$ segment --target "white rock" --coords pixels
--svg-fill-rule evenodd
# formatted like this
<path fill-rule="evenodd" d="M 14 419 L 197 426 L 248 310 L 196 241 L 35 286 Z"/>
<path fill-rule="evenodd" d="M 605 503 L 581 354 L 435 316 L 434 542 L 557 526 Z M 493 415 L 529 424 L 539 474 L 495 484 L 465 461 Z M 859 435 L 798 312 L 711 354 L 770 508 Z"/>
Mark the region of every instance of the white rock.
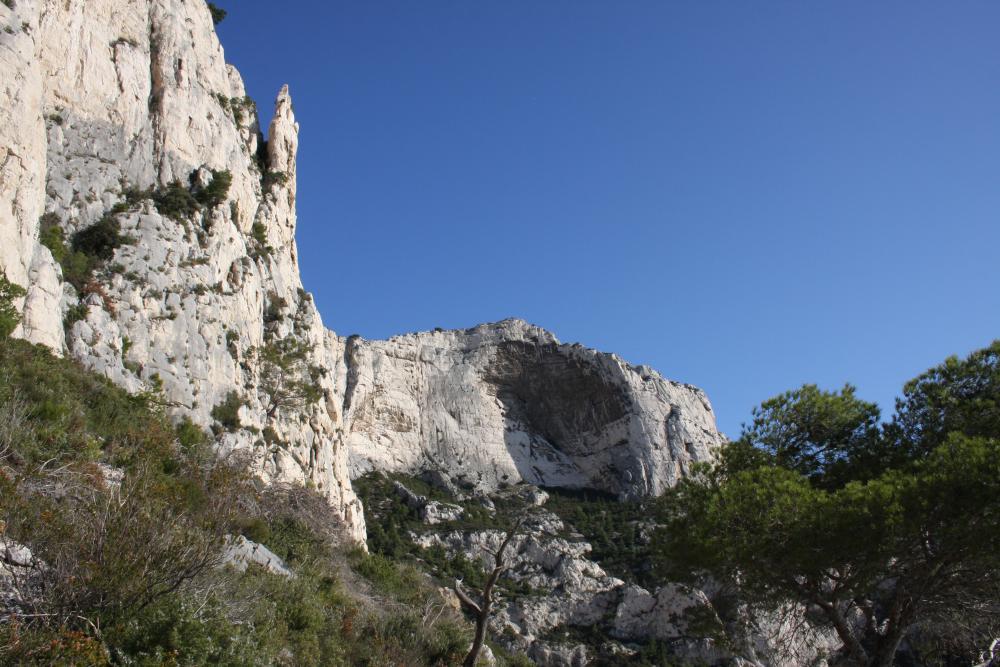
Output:
<path fill-rule="evenodd" d="M 395 337 L 385 342 L 353 338 L 347 341 L 348 374 L 344 407 L 353 476 L 375 469 L 415 474 L 428 469 L 445 469 L 453 479 L 488 491 L 522 480 L 536 485 L 599 489 L 627 498 L 658 495 L 678 481 L 693 462 L 709 460 L 722 441 L 709 402 L 701 389 L 668 381 L 647 367 L 632 366 L 613 355 L 559 342 L 551 333 L 516 319 L 459 331 L 439 331 Z"/>
<path fill-rule="evenodd" d="M 393 484 L 394 489 L 408 506 L 418 511 L 422 521 L 430 526 L 459 519 L 464 513 L 464 508 L 458 505 L 429 499 L 425 496 L 416 494 L 396 480 Z"/>
<path fill-rule="evenodd" d="M 274 574 L 291 578 L 295 576 L 282 559 L 272 552 L 265 546 L 247 539 L 240 535 L 236 537 L 228 539 L 223 556 L 223 563 L 243 573 L 249 565 L 257 565 Z"/>
<path fill-rule="evenodd" d="M 246 429 L 271 428 L 281 442 L 266 444 L 249 429 L 225 436 L 222 449 L 249 452 L 262 479 L 312 484 L 330 500 L 353 539 L 364 540 L 364 517 L 347 475 L 345 448 L 339 434 L 341 416 L 335 377 L 343 355 L 342 343 L 324 328 L 312 302 L 302 290 L 294 238 L 295 160 L 298 130 L 287 89 L 281 89 L 270 126 L 269 170 L 283 172 L 264 193 L 257 165 L 258 121 L 237 71 L 226 63 L 206 3 L 177 0 L 18 0 L 13 11 L 0 5 L 0 19 L 19 29 L 0 35 L 0 268 L 10 279 L 29 288 L 18 335 L 71 354 L 132 392 L 159 386 L 178 414 L 208 428 L 212 409 L 234 388 L 244 397 Z M 88 296 L 86 317 L 64 337 L 63 312 L 76 302 L 72 290 L 65 291 L 50 252 L 38 244 L 39 216 L 46 211 L 57 215 L 68 236 L 100 219 L 121 200 L 123 187 L 158 188 L 175 181 L 208 185 L 211 170 L 229 170 L 233 180 L 225 204 L 183 223 L 168 219 L 147 202 L 118 219 L 136 243 L 120 247 L 97 280 L 106 297 Z M 251 352 L 269 338 L 292 336 L 314 347 L 308 363 L 326 372 L 318 381 L 326 397 L 318 404 L 268 415 L 260 386 L 260 369 Z M 285 303 L 281 321 L 269 323 L 265 308 L 276 301 Z M 271 249 L 259 247 L 249 234 L 256 222 Z"/>

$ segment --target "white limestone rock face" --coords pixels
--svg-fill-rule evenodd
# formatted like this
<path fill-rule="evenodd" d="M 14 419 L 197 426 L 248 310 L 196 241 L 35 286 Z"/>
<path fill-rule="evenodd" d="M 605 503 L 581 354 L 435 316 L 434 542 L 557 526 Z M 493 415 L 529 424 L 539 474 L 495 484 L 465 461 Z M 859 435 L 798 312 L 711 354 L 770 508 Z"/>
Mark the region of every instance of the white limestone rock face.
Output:
<path fill-rule="evenodd" d="M 46 168 L 45 160 L 46 136 L 43 115 L 45 94 L 41 67 L 36 55 L 42 43 L 39 19 L 39 0 L 21 0 L 10 7 L 0 3 L 0 128 L 0 269 L 8 279 L 27 288 L 27 295 L 22 304 L 23 318 L 16 335 L 61 351 L 64 339 L 59 304 L 61 297 L 59 270 L 49 251 L 38 243 L 38 219 L 44 208 Z"/>
<path fill-rule="evenodd" d="M 535 485 L 599 489 L 626 499 L 658 495 L 684 475 L 692 462 L 709 460 L 723 440 L 705 393 L 694 387 L 669 381 L 648 367 L 629 365 L 620 358 L 572 344 L 561 344 L 550 332 L 514 319 L 461 331 L 439 331 L 394 337 L 387 341 L 368 341 L 356 338 L 346 340 L 348 373 L 344 406 L 352 476 L 375 470 L 412 473 L 433 469 L 444 470 L 456 481 L 488 492 L 502 484 L 525 481 Z"/>
<path fill-rule="evenodd" d="M 355 540 L 364 540 L 364 517 L 348 478 L 336 379 L 343 355 L 342 341 L 324 328 L 310 296 L 302 289 L 295 244 L 295 160 L 299 133 L 286 87 L 277 95 L 267 151 L 261 150 L 256 107 L 247 99 L 239 73 L 226 63 L 206 3 L 198 0 L 17 0 L 13 10 L 0 3 L 0 45 L 0 270 L 28 289 L 19 336 L 67 352 L 131 391 L 160 388 L 177 413 L 207 428 L 215 425 L 211 410 L 235 391 L 242 426 L 220 435 L 220 451 L 249 454 L 258 474 L 266 480 L 311 484 L 325 494 Z M 119 247 L 80 294 L 62 280 L 61 268 L 38 241 L 42 214 L 68 237 L 111 214 L 131 241 Z M 309 348 L 305 362 L 321 397 L 301 405 L 273 406 L 262 384 L 261 349 L 284 340 Z M 232 181 L 223 203 L 190 215 L 165 215 L 148 195 L 177 181 L 182 188 L 208 184 L 214 172 L 229 172 Z M 64 329 L 64 314 L 72 308 L 76 320 Z"/>

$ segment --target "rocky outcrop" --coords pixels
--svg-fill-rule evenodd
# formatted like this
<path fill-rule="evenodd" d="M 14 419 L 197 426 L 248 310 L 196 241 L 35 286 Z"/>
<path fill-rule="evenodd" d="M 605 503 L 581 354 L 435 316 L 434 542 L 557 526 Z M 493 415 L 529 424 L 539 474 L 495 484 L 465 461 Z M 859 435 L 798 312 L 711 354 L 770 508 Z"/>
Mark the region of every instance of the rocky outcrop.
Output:
<path fill-rule="evenodd" d="M 507 568 L 500 582 L 500 601 L 491 620 L 491 632 L 509 649 L 529 655 L 537 664 L 557 667 L 589 664 L 596 659 L 603 665 L 616 656 L 627 657 L 654 640 L 669 648 L 670 655 L 685 664 L 735 664 L 790 667 L 817 663 L 835 652 L 840 643 L 831 629 L 812 626 L 805 609 L 792 607 L 776 610 L 750 610 L 726 600 L 724 617 L 719 611 L 709 591 L 670 582 L 651 591 L 611 575 L 591 556 L 592 546 L 556 515 L 532 502 L 532 486 L 503 490 L 491 498 L 497 507 L 506 506 L 525 518 L 508 548 Z M 494 567 L 494 555 L 507 533 L 500 529 L 456 530 L 444 526 L 410 533 L 410 538 L 423 549 L 441 548 L 451 557 L 461 556 L 480 565 L 485 573 Z"/>
<path fill-rule="evenodd" d="M 413 473 L 429 469 L 446 470 L 453 479 L 467 486 L 487 490 L 521 481 L 539 485 L 599 489 L 627 498 L 657 495 L 675 483 L 694 461 L 709 460 L 721 440 L 707 396 L 695 387 L 666 380 L 650 367 L 630 365 L 615 355 L 602 353 L 574 344 L 561 344 L 550 332 L 514 319 L 461 331 L 439 331 L 395 337 L 387 341 L 348 340 L 345 416 L 353 475 L 373 470 Z"/>
<path fill-rule="evenodd" d="M 29 288 L 19 335 L 68 353 L 130 390 L 159 390 L 177 415 L 220 430 L 217 405 L 229 408 L 220 450 L 247 453 L 263 479 L 312 484 L 326 494 L 355 540 L 364 538 L 363 512 L 351 489 L 340 433 L 341 415 L 334 379 L 343 354 L 342 341 L 324 328 L 310 296 L 301 288 L 295 243 L 296 150 L 298 130 L 287 88 L 278 95 L 266 145 L 258 128 L 256 108 L 246 95 L 239 73 L 226 62 L 205 2 L 176 0 L 57 0 L 20 0 L 0 6 L 0 62 L 2 70 L 0 141 L 0 264 L 8 278 Z M 104 219 L 116 223 L 126 241 L 101 263 L 88 284 L 69 287 L 50 249 L 38 242 L 43 225 L 57 226 L 66 239 Z M 282 346 L 304 352 L 300 365 L 318 391 L 303 399 L 276 406 L 268 392 L 266 351 Z M 232 179 L 219 201 L 177 210 L 177 201 L 155 200 L 175 183 L 174 195 L 206 188 L 221 172 Z"/>
<path fill-rule="evenodd" d="M 456 520 L 462 517 L 465 509 L 458 505 L 429 499 L 425 496 L 416 494 L 399 482 L 394 482 L 394 488 L 397 493 L 411 509 L 416 510 L 422 521 L 429 525 L 433 525 Z"/>
<path fill-rule="evenodd" d="M 227 539 L 222 558 L 223 565 L 244 573 L 249 566 L 259 567 L 270 573 L 289 578 L 294 578 L 295 574 L 289 569 L 283 560 L 263 545 L 252 541 L 241 535 Z"/>

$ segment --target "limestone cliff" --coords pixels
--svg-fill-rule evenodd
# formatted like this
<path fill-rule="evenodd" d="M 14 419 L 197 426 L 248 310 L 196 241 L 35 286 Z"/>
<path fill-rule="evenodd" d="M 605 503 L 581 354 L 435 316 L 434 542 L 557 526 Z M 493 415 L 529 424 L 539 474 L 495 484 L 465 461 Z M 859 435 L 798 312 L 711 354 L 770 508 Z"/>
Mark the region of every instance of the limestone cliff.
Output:
<path fill-rule="evenodd" d="M 206 427 L 213 425 L 212 408 L 226 404 L 234 414 L 220 440 L 222 449 L 247 451 L 264 479 L 311 483 L 326 494 L 356 540 L 364 537 L 363 515 L 348 478 L 333 372 L 326 372 L 341 356 L 340 341 L 324 328 L 310 296 L 302 289 L 295 248 L 295 162 L 298 130 L 287 89 L 278 95 L 265 146 L 259 133 L 256 109 L 246 95 L 239 73 L 226 62 L 205 2 L 187 0 L 18 0 L 0 5 L 0 110 L 0 264 L 9 279 L 28 287 L 20 336 L 69 353 L 131 390 L 159 388 L 177 412 Z M 79 290 L 63 282 L 63 271 L 48 248 L 39 243 L 40 227 L 56 225 L 65 239 L 110 217 L 124 239 Z M 313 400 L 275 407 L 266 391 L 264 351 L 283 342 L 306 352 L 303 363 L 321 391 Z M 188 189 L 207 188 L 222 171 L 232 177 L 223 202 L 194 209 L 183 196 Z"/>
<path fill-rule="evenodd" d="M 349 477 L 374 468 L 391 471 L 445 470 L 458 481 L 486 491 L 521 480 L 541 485 L 596 488 L 626 498 L 659 494 L 685 473 L 690 462 L 709 458 L 721 440 L 705 393 L 608 354 L 558 342 L 549 332 L 513 319 L 464 331 L 439 331 L 375 341 L 339 337 L 327 330 L 300 280 L 295 241 L 296 157 L 298 130 L 287 88 L 278 93 L 266 141 L 238 71 L 227 64 L 207 7 L 201 0 L 4 0 L 0 13 L 0 270 L 27 289 L 19 336 L 71 355 L 130 390 L 160 390 L 176 415 L 217 431 L 221 452 L 246 452 L 263 479 L 312 484 L 326 495 L 355 539 L 364 540 L 364 518 Z M 305 379 L 297 384 L 277 373 L 283 363 Z"/>
<path fill-rule="evenodd" d="M 488 491 L 521 481 L 539 485 L 598 489 L 628 499 L 659 494 L 683 476 L 691 462 L 709 459 L 721 440 L 707 396 L 698 388 L 666 380 L 649 367 L 629 365 L 618 357 L 572 344 L 561 344 L 551 333 L 516 319 L 460 331 L 443 331 L 394 337 L 387 341 L 348 340 L 345 414 L 353 475 L 374 470 L 411 473 L 438 468 L 466 485 Z"/>

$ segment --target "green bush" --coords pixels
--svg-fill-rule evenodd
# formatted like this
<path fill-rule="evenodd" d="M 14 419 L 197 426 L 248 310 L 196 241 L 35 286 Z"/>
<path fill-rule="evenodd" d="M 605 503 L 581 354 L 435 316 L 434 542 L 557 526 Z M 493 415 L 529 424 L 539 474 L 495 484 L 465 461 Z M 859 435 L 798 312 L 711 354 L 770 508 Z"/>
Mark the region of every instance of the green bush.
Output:
<path fill-rule="evenodd" d="M 244 405 L 244 401 L 236 391 L 234 390 L 228 392 L 223 400 L 212 409 L 211 415 L 225 431 L 233 432 L 241 428 L 242 425 L 238 413 L 240 408 Z"/>
<path fill-rule="evenodd" d="M 116 249 L 128 241 L 128 237 L 121 234 L 119 221 L 114 214 L 108 214 L 92 225 L 75 233 L 72 239 L 72 247 L 75 252 L 79 252 L 99 261 L 105 261 L 111 259 Z"/>
<path fill-rule="evenodd" d="M 192 217 L 200 208 L 198 200 L 194 196 L 180 181 L 175 180 L 167 186 L 156 191 L 151 195 L 159 213 L 179 222 Z"/>
<path fill-rule="evenodd" d="M 120 226 L 117 215 L 127 210 L 132 204 L 127 195 L 126 202 L 117 204 L 96 223 L 74 234 L 68 247 L 59 216 L 52 212 L 44 214 L 40 219 L 40 243 L 49 249 L 55 259 L 62 267 L 64 279 L 76 288 L 77 292 L 84 292 L 91 281 L 96 269 L 113 257 L 115 250 L 122 245 L 133 242 L 131 237 L 121 233 Z"/>
<path fill-rule="evenodd" d="M 275 186 L 285 186 L 289 182 L 289 178 L 288 174 L 282 171 L 266 171 L 262 177 L 262 187 L 265 192 L 269 191 Z"/>
<path fill-rule="evenodd" d="M 408 564 L 395 562 L 380 554 L 366 554 L 358 550 L 352 554 L 352 568 L 367 579 L 382 593 L 411 604 L 417 604 L 427 595 L 423 589 L 423 575 L 413 566 Z"/>
<path fill-rule="evenodd" d="M 17 339 L 0 341 L 0 525 L 6 536 L 28 546 L 45 562 L 43 592 L 27 615 L 11 609 L 0 610 L 0 665 L 225 665 L 457 665 L 469 644 L 471 631 L 461 618 L 446 608 L 425 576 L 411 566 L 397 566 L 385 558 L 337 552 L 338 519 L 324 496 L 303 487 L 257 488 L 240 462 L 215 461 L 209 437 L 188 419 L 172 426 L 151 396 L 132 396 L 71 360 L 54 357 L 47 349 Z M 217 568 L 223 536 L 240 532 L 264 543 L 284 558 L 296 575 L 292 580 L 252 566 L 244 573 Z M 362 593 L 346 592 L 356 576 L 340 563 L 352 561 L 379 592 L 376 605 Z M 123 475 L 120 485 L 106 483 L 92 461 L 115 465 Z"/>
<path fill-rule="evenodd" d="M 66 330 L 69 331 L 75 322 L 80 321 L 86 318 L 88 310 L 88 307 L 86 303 L 80 302 L 68 308 L 65 314 L 63 323 Z"/>
<path fill-rule="evenodd" d="M 648 540 L 642 535 L 642 523 L 648 520 L 651 508 L 645 503 L 634 501 L 620 501 L 613 496 L 596 491 L 547 488 L 549 499 L 545 506 L 578 531 L 592 546 L 591 558 L 613 575 L 645 587 L 655 588 L 659 583 L 653 573 L 652 562 L 653 552 Z"/>
<path fill-rule="evenodd" d="M 60 264 L 63 262 L 68 250 L 65 243 L 65 237 L 59 216 L 53 212 L 49 212 L 42 215 L 39 220 L 39 242 L 50 250 L 55 260 Z"/>
<path fill-rule="evenodd" d="M 21 286 L 9 281 L 4 275 L 0 274 L 0 340 L 8 338 L 20 322 L 21 316 L 13 302 L 17 299 L 26 296 L 26 291 Z"/>
<path fill-rule="evenodd" d="M 256 246 L 251 253 L 251 256 L 255 258 L 267 257 L 274 252 L 274 248 L 267 243 L 267 230 L 266 226 L 258 222 L 254 222 L 251 228 L 251 234 Z"/>
<path fill-rule="evenodd" d="M 220 171 L 212 170 L 213 177 L 211 182 L 204 188 L 196 192 L 194 196 L 198 203 L 211 209 L 217 207 L 225 201 L 232 182 L 232 175 L 230 171 Z"/>
<path fill-rule="evenodd" d="M 173 428 L 163 417 L 152 411 L 150 397 L 143 395 L 130 395 L 101 376 L 87 371 L 74 360 L 57 358 L 45 347 L 11 339 L 0 342 L 0 404 L 18 402 L 25 406 L 27 437 L 13 446 L 12 454 L 18 462 L 29 464 L 50 460 L 65 461 L 93 460 L 102 450 L 115 458 L 137 442 L 145 442 L 149 452 L 169 450 L 174 437 Z"/>
<path fill-rule="evenodd" d="M 211 14 L 214 25 L 217 25 L 223 21 L 227 15 L 226 10 L 220 8 L 213 3 L 208 1 L 207 5 Z"/>

